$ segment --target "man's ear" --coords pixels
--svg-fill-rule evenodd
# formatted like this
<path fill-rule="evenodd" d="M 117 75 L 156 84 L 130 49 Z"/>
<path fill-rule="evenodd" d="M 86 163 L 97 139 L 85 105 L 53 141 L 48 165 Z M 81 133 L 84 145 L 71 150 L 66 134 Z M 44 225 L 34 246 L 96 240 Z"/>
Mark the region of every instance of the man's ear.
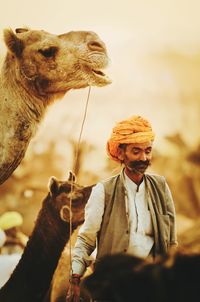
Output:
<path fill-rule="evenodd" d="M 118 148 L 118 156 L 117 154 L 118 159 L 122 162 L 124 161 L 125 154 L 125 150 L 122 148 Z"/>
<path fill-rule="evenodd" d="M 22 40 L 18 38 L 16 34 L 10 29 L 5 29 L 4 32 L 4 40 L 7 47 L 10 52 L 14 54 L 18 57 L 20 57 L 21 54 L 23 49 L 23 44 Z"/>

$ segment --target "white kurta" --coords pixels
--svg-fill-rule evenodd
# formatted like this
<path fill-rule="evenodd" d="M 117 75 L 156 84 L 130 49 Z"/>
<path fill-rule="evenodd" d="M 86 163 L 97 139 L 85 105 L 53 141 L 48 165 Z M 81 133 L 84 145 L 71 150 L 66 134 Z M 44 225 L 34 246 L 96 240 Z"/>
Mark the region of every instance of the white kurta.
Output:
<path fill-rule="evenodd" d="M 154 243 L 153 234 L 153 229 L 150 212 L 148 206 L 146 195 L 145 185 L 144 181 L 140 184 L 139 188 L 128 176 L 125 175 L 125 186 L 127 193 L 126 200 L 127 198 L 127 204 L 129 216 L 130 230 L 130 235 L 129 242 L 128 253 L 141 257 L 147 257 L 151 250 Z"/>
<path fill-rule="evenodd" d="M 147 201 L 145 193 L 145 185 L 143 180 L 139 187 L 126 175 L 124 177 L 124 183 L 126 190 L 126 197 L 125 195 L 126 206 L 129 218 L 130 234 L 128 253 L 141 257 L 147 257 L 154 243 L 152 225 L 150 213 L 148 209 Z M 72 268 L 73 273 L 83 275 L 85 268 L 85 263 L 89 264 L 91 251 L 96 245 L 97 234 L 100 229 L 101 224 L 104 211 L 105 195 L 104 185 L 101 183 L 96 184 L 93 188 L 85 209 L 85 221 L 79 231 L 79 235 L 73 251 Z"/>

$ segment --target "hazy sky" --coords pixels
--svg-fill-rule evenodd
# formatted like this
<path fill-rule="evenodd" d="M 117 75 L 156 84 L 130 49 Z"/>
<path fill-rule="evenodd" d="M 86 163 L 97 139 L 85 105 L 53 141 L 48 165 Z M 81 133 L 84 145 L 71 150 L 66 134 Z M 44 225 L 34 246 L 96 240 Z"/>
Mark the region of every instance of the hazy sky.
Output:
<path fill-rule="evenodd" d="M 194 50 L 200 52 L 200 0 L 124 0 L 120 1 L 114 0 L 103 0 L 99 1 L 91 0 L 53 0 L 35 0 L 31 1 L 25 0 L 1 0 L 0 11 L 0 35 L 5 27 L 13 28 L 26 26 L 36 29 L 43 29 L 52 33 L 58 34 L 72 30 L 92 30 L 97 32 L 106 43 L 111 60 L 111 72 L 113 84 L 102 89 L 92 89 L 90 111 L 87 133 L 93 130 L 91 137 L 96 137 L 96 133 L 102 131 L 102 118 L 106 131 L 101 137 L 105 139 L 114 122 L 132 113 L 144 115 L 152 120 L 159 135 L 182 128 L 182 115 L 176 89 L 176 81 L 170 80 L 175 87 L 170 93 L 174 94 L 163 99 L 163 95 L 155 97 L 150 91 L 162 90 L 162 85 L 169 85 L 168 74 L 161 74 L 160 81 L 153 74 L 153 66 L 144 71 L 142 66 L 138 59 L 138 55 L 149 53 L 149 51 L 163 49 L 168 50 L 172 48 L 182 52 Z M 80 105 L 86 98 L 87 90 L 69 92 L 66 97 L 68 101 L 60 104 L 60 115 L 64 105 L 67 113 L 68 107 L 76 103 Z M 0 41 L 0 48 L 3 53 L 3 41 Z M 84 108 L 80 108 L 81 112 L 76 114 L 81 114 Z M 173 115 L 170 109 L 173 105 Z"/>
<path fill-rule="evenodd" d="M 123 41 L 125 39 L 132 37 L 136 44 L 142 43 L 175 43 L 189 43 L 187 42 L 195 43 L 200 40 L 200 17 L 199 19 L 200 4 L 200 0 L 124 0 L 120 1 L 114 0 L 103 0 L 99 1 L 91 0 L 75 0 L 71 1 L 65 0 L 35 0 L 31 1 L 25 0 L 1 0 L 0 21 L 0 29 L 7 27 L 21 27 L 24 25 L 36 28 L 41 28 L 51 32 L 59 33 L 73 29 L 89 29 L 101 31 L 103 35 L 107 36 L 113 40 Z"/>

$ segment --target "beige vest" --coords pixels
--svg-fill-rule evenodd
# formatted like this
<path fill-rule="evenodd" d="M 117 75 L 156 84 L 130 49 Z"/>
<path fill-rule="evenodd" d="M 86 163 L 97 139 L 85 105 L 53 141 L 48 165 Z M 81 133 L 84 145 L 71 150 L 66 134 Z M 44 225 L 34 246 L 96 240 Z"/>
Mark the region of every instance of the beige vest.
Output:
<path fill-rule="evenodd" d="M 105 190 L 105 207 L 100 230 L 98 236 L 97 260 L 104 255 L 118 253 L 123 253 L 127 251 L 129 242 L 129 231 L 128 215 L 126 214 L 125 203 L 125 190 L 122 177 L 122 171 L 121 173 L 103 182 Z M 154 255 L 163 254 L 167 253 L 170 243 L 170 220 L 167 212 L 165 190 L 165 180 L 163 176 L 145 174 L 144 177 L 145 185 L 147 192 L 148 204 L 152 219 L 154 236 Z"/>

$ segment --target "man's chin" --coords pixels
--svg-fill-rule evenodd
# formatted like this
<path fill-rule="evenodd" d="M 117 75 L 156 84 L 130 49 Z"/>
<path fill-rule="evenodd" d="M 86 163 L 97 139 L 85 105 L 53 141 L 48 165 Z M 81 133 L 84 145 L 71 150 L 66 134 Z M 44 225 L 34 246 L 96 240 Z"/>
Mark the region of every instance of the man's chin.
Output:
<path fill-rule="evenodd" d="M 141 167 L 134 167 L 131 169 L 133 173 L 134 172 L 140 174 L 144 174 L 148 167 L 148 166 L 143 167 L 145 166 Z"/>
<path fill-rule="evenodd" d="M 147 171 L 148 166 L 144 166 L 146 167 L 141 167 L 137 169 L 140 173 L 145 173 L 146 169 Z"/>

